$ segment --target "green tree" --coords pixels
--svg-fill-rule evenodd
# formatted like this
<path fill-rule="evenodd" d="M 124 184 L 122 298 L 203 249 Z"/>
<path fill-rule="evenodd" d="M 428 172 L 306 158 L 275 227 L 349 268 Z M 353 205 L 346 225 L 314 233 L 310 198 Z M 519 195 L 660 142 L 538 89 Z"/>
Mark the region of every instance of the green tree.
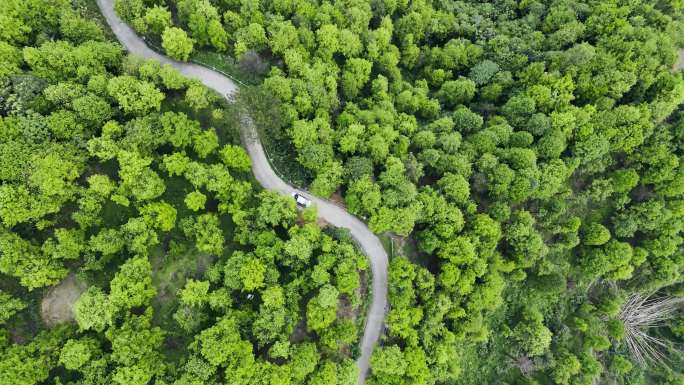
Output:
<path fill-rule="evenodd" d="M 224 365 L 230 362 L 239 362 L 248 363 L 254 360 L 252 350 L 251 344 L 247 341 L 241 339 L 238 322 L 232 317 L 224 316 L 215 324 L 209 328 L 202 331 L 196 338 L 199 345 L 199 350 L 204 358 L 211 364 L 215 366 Z M 250 359 L 247 361 L 242 361 L 246 359 Z"/>
<path fill-rule="evenodd" d="M 152 283 L 152 272 L 150 263 L 146 257 L 134 256 L 121 265 L 111 282 L 109 299 L 114 307 L 119 308 L 131 308 L 146 305 L 150 299 L 156 295 L 156 290 Z"/>
<path fill-rule="evenodd" d="M 235 34 L 235 47 L 234 45 L 235 54 L 239 57 L 250 50 L 258 51 L 266 47 L 268 40 L 264 29 L 261 24 L 253 23 L 237 30 Z"/>
<path fill-rule="evenodd" d="M 161 80 L 162 85 L 167 89 L 172 90 L 179 90 L 186 87 L 188 79 L 178 72 L 172 65 L 168 64 L 164 64 L 159 72 L 159 76 Z"/>
<path fill-rule="evenodd" d="M 246 291 L 252 291 L 260 288 L 264 286 L 267 272 L 267 266 L 259 259 L 252 255 L 248 255 L 246 259 L 243 262 L 240 268 L 239 275 L 241 279 L 243 288 Z"/>
<path fill-rule="evenodd" d="M 334 286 L 328 285 L 324 285 L 319 291 L 318 295 L 311 299 L 307 306 L 307 328 L 313 331 L 320 332 L 322 331 L 333 323 L 336 317 L 338 302 L 338 291 Z"/>
<path fill-rule="evenodd" d="M 373 374 L 378 377 L 382 378 L 386 376 L 389 378 L 400 378 L 406 373 L 407 364 L 399 347 L 394 345 L 388 347 L 384 347 L 380 349 L 376 349 L 371 357 L 371 366 L 373 369 Z"/>
<path fill-rule="evenodd" d="M 558 384 L 569 384 L 571 379 L 579 373 L 581 369 L 581 365 L 580 362 L 576 356 L 566 350 L 562 350 L 556 357 L 556 363 L 553 369 L 552 374 L 554 381 Z"/>
<path fill-rule="evenodd" d="M 0 76 L 6 76 L 20 73 L 20 67 L 23 61 L 22 57 L 21 52 L 18 48 L 4 41 L 0 43 L 0 55 L 1 53 L 3 58 L 0 62 Z M 10 36 L 6 34 L 2 36 Z"/>
<path fill-rule="evenodd" d="M 92 359 L 95 355 L 99 354 L 99 348 L 96 340 L 89 338 L 85 338 L 81 339 L 68 339 L 60 351 L 59 361 L 67 370 L 77 370 L 82 367 Z"/>
<path fill-rule="evenodd" d="M 15 314 L 26 308 L 27 306 L 24 302 L 17 298 L 12 297 L 11 295 L 4 292 L 0 290 L 0 325 L 4 324 Z"/>
<path fill-rule="evenodd" d="M 210 283 L 207 281 L 197 281 L 192 279 L 188 279 L 185 284 L 184 288 L 180 290 L 179 294 L 179 298 L 182 303 L 189 306 L 196 307 L 200 307 L 206 303 L 209 299 L 208 294 Z"/>
<path fill-rule="evenodd" d="M 223 163 L 230 169 L 242 172 L 246 172 L 250 171 L 251 167 L 251 160 L 248 154 L 242 147 L 228 144 L 228 145 L 223 146 L 219 153 L 220 156 Z"/>
<path fill-rule="evenodd" d="M 74 99 L 71 104 L 74 111 L 78 117 L 91 127 L 99 127 L 106 121 L 112 117 L 114 113 L 109 102 L 102 97 L 90 94 Z"/>
<path fill-rule="evenodd" d="M 367 82 L 369 81 L 372 67 L 372 63 L 364 59 L 358 58 L 351 58 L 346 63 L 341 78 L 342 89 L 346 97 L 350 99 L 356 97 Z"/>
<path fill-rule="evenodd" d="M 179 28 L 173 27 L 167 27 L 162 34 L 162 46 L 167 54 L 173 58 L 182 61 L 187 61 L 194 48 L 194 40 L 188 37 L 185 31 Z"/>
<path fill-rule="evenodd" d="M 308 383 L 312 385 L 320 385 L 338 383 L 338 376 L 336 363 L 326 360 L 320 363 L 316 371 L 312 374 L 311 378 Z"/>
<path fill-rule="evenodd" d="M 286 324 L 288 314 L 285 305 L 285 296 L 282 288 L 278 286 L 273 286 L 262 290 L 261 294 L 262 300 L 257 317 L 252 326 L 253 333 L 261 345 L 265 345 L 274 341 L 283 334 L 283 330 Z"/>
<path fill-rule="evenodd" d="M 186 91 L 185 96 L 185 100 L 188 104 L 192 108 L 197 111 L 207 108 L 210 104 L 210 94 L 208 88 L 202 84 L 198 82 L 191 82 Z"/>
<path fill-rule="evenodd" d="M 532 309 L 526 309 L 523 314 L 523 318 L 513 329 L 513 337 L 522 353 L 532 356 L 537 356 L 545 353 L 551 343 L 552 333 L 543 323 L 543 316 L 538 310 Z"/>
<path fill-rule="evenodd" d="M 311 191 L 315 194 L 324 197 L 328 197 L 337 190 L 342 181 L 343 169 L 342 165 L 338 162 L 333 161 L 326 164 L 322 167 L 322 171 L 319 172 L 311 185 Z"/>
<path fill-rule="evenodd" d="M 2 250 L 2 254 L 0 254 L 0 272 L 19 278 L 21 285 L 31 290 L 37 288 L 56 284 L 67 275 L 67 271 L 58 260 L 52 259 L 40 252 L 37 246 L 13 233 L 0 228 L 0 250 Z"/>
<path fill-rule="evenodd" d="M 152 84 L 144 81 L 141 81 L 131 76 L 125 75 L 111 78 L 108 83 L 107 90 L 110 96 L 114 98 L 125 113 L 135 115 L 145 115 L 152 111 L 159 111 L 162 101 L 166 96 Z"/>
<path fill-rule="evenodd" d="M 208 213 L 197 216 L 196 219 L 188 218 L 181 222 L 181 226 L 186 236 L 191 236 L 195 238 L 195 246 L 200 252 L 207 253 L 214 255 L 221 255 L 223 251 L 225 242 L 219 219 L 217 215 L 213 213 Z"/>
<path fill-rule="evenodd" d="M 113 375 L 113 381 L 121 385 L 126 385 L 130 384 L 143 385 L 147 383 L 157 374 L 162 374 L 163 368 L 158 365 L 163 361 L 160 350 L 163 342 L 165 333 L 158 327 L 151 327 L 152 312 L 150 307 L 141 315 L 129 315 L 120 327 L 107 329 L 106 336 L 111 345 L 111 360 L 118 365 Z"/>
<path fill-rule="evenodd" d="M 446 173 L 437 183 L 443 193 L 457 204 L 464 204 L 468 202 L 470 194 L 468 181 L 459 174 Z"/>
<path fill-rule="evenodd" d="M 183 149 L 192 144 L 192 138 L 201 132 L 201 128 L 199 122 L 188 118 L 185 113 L 166 112 L 161 115 L 160 119 L 165 135 L 173 146 L 178 149 Z"/>
<path fill-rule="evenodd" d="M 164 155 L 162 159 L 164 168 L 170 176 L 179 176 L 184 174 L 191 160 L 183 153 L 175 152 L 171 154 Z"/>
<path fill-rule="evenodd" d="M 0 362 L 0 377 L 14 384 L 21 385 L 31 385 L 47 381 L 50 375 L 50 371 L 57 366 L 58 354 L 65 338 L 65 333 L 62 331 L 55 332 L 43 331 L 26 344 L 13 344 L 4 349 L 3 354 L 3 358 Z"/>
<path fill-rule="evenodd" d="M 304 381 L 307 375 L 308 375 L 314 371 L 320 359 L 320 355 L 314 343 L 307 342 L 292 345 L 291 350 L 291 373 L 293 381 Z"/>
<path fill-rule="evenodd" d="M 98 332 L 102 332 L 107 327 L 113 323 L 116 310 L 116 306 L 110 301 L 107 295 L 103 293 L 101 289 L 95 286 L 91 286 L 88 290 L 81 295 L 74 305 L 74 312 L 75 318 L 81 330 L 94 330 Z"/>
<path fill-rule="evenodd" d="M 144 19 L 149 31 L 160 36 L 168 28 L 172 26 L 172 16 L 170 11 L 166 7 L 155 5 L 152 7 L 147 9 L 145 14 Z"/>
<path fill-rule="evenodd" d="M 610 238 L 610 231 L 604 226 L 598 223 L 590 223 L 583 232 L 583 242 L 585 245 L 596 246 L 605 244 Z"/>
<path fill-rule="evenodd" d="M 193 137 L 193 148 L 197 154 L 202 160 L 214 152 L 219 146 L 218 137 L 215 130 L 212 128 L 207 130 L 202 131 Z"/>
<path fill-rule="evenodd" d="M 140 208 L 139 212 L 150 226 L 165 232 L 171 231 L 175 228 L 177 212 L 173 206 L 163 201 L 146 204 Z"/>
<path fill-rule="evenodd" d="M 188 208 L 194 211 L 198 211 L 204 209 L 206 202 L 206 196 L 198 191 L 193 191 L 186 195 L 186 198 L 183 200 Z"/>
<path fill-rule="evenodd" d="M 281 226 L 288 228 L 292 225 L 297 217 L 297 213 L 295 203 L 290 197 L 284 197 L 274 192 L 268 191 L 263 191 L 258 197 L 261 203 L 255 210 L 256 224 L 261 227 Z"/>
<path fill-rule="evenodd" d="M 373 214 L 379 207 L 381 203 L 382 194 L 379 186 L 366 177 L 355 180 L 351 182 L 346 194 L 345 199 L 347 206 L 352 213 L 363 216 L 367 216 Z"/>
<path fill-rule="evenodd" d="M 207 31 L 211 44 L 214 48 L 220 52 L 225 52 L 228 48 L 228 35 L 222 25 L 219 19 L 213 19 L 208 22 Z"/>
<path fill-rule="evenodd" d="M 474 96 L 476 89 L 475 81 L 465 78 L 460 78 L 456 80 L 444 82 L 437 94 L 441 102 L 450 107 L 460 104 L 464 104 L 470 101 Z"/>
<path fill-rule="evenodd" d="M 104 41 L 104 32 L 101 26 L 93 20 L 90 20 L 83 17 L 74 12 L 65 11 L 60 15 L 59 26 L 59 30 L 63 37 L 77 44 L 85 42 L 89 40 L 100 41 Z"/>

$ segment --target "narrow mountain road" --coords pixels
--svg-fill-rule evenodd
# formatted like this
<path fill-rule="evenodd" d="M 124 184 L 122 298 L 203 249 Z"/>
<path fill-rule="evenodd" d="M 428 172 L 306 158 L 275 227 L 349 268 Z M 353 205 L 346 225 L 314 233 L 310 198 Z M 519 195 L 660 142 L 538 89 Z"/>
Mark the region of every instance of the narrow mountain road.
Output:
<path fill-rule="evenodd" d="M 241 137 L 252 161 L 252 167 L 256 180 L 265 188 L 288 196 L 293 192 L 299 192 L 310 198 L 318 207 L 318 215 L 333 226 L 347 228 L 369 259 L 372 272 L 372 300 L 367 314 L 365 330 L 361 343 L 361 355 L 357 362 L 359 368 L 358 385 L 363 385 L 368 372 L 371 353 L 382 332 L 387 305 L 387 285 L 388 257 L 380 241 L 363 222 L 340 207 L 326 200 L 318 198 L 292 187 L 278 177 L 271 167 L 260 142 L 251 118 L 243 116 L 241 124 Z M 113 8 L 113 0 L 97 0 L 98 5 L 107 22 L 120 42 L 130 53 L 150 59 L 155 59 L 165 64 L 171 64 L 187 77 L 197 79 L 210 88 L 229 99 L 239 90 L 238 86 L 229 78 L 210 69 L 195 64 L 178 62 L 156 52 L 149 48 L 141 38 L 126 24 L 119 19 Z"/>

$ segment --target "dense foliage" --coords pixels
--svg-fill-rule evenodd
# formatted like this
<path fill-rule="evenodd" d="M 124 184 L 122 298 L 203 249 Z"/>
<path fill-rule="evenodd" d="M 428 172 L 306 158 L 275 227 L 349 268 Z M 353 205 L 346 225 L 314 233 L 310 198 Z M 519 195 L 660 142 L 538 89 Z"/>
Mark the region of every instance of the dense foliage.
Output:
<path fill-rule="evenodd" d="M 170 66 L 125 56 L 121 46 L 111 40 L 95 17 L 92 1 L 73 8 L 69 0 L 11 0 L 0 2 L 0 258 L 0 383 L 16 385 L 49 384 L 95 385 L 196 384 L 353 384 L 358 376 L 353 357 L 363 321 L 366 259 L 356 251 L 347 233 L 317 225 L 315 209 L 299 214 L 292 199 L 261 190 L 252 181 L 250 159 L 239 143 L 237 112 L 201 85 L 184 78 Z M 75 323 L 47 329 L 36 318 L 40 308 L 34 299 L 71 272 L 88 286 L 74 305 Z M 183 55 L 183 44 L 173 44 L 179 55 Z"/>
<path fill-rule="evenodd" d="M 680 163 L 684 141 L 684 118 L 675 111 L 684 100 L 683 76 L 671 70 L 682 42 L 681 1 L 438 1 L 306 1 L 117 0 L 119 13 L 141 33 L 158 37 L 162 28 L 184 28 L 196 48 L 213 49 L 255 63 L 255 54 L 273 64 L 262 88 L 278 102 L 281 112 L 262 131 L 293 154 L 309 178 L 311 192 L 327 197 L 340 190 L 349 211 L 367 219 L 371 230 L 409 236 L 418 251 L 392 261 L 387 339 L 373 358 L 373 384 L 490 383 L 505 381 L 520 383 L 592 384 L 596 382 L 680 384 L 682 356 L 667 349 L 672 365 L 637 366 L 628 355 L 618 313 L 629 293 L 642 292 L 682 296 L 684 166 Z M 681 342 L 681 320 L 651 332 Z"/>

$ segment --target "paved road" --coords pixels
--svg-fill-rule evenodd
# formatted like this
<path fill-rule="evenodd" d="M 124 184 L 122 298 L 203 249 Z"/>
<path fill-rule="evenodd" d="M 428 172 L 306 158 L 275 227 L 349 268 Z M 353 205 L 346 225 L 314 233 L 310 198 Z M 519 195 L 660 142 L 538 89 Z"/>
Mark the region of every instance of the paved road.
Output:
<path fill-rule="evenodd" d="M 372 301 L 367 316 L 365 329 L 361 344 L 361 355 L 357 362 L 359 369 L 358 385 L 364 384 L 368 371 L 370 355 L 382 331 L 387 305 L 387 279 L 388 257 L 380 241 L 363 222 L 340 207 L 326 200 L 321 199 L 294 188 L 279 178 L 270 166 L 251 119 L 246 115 L 242 117 L 241 132 L 242 141 L 252 159 L 252 169 L 257 181 L 265 188 L 287 195 L 297 191 L 310 198 L 318 207 L 318 215 L 332 225 L 349 229 L 352 235 L 369 259 L 373 277 L 372 288 Z M 198 79 L 207 86 L 230 99 L 238 90 L 238 86 L 229 78 L 217 72 L 195 64 L 177 62 L 150 49 L 135 32 L 118 18 L 113 9 L 113 0 L 97 0 L 98 6 L 118 39 L 129 52 L 143 57 L 155 59 L 172 65 L 187 77 Z"/>

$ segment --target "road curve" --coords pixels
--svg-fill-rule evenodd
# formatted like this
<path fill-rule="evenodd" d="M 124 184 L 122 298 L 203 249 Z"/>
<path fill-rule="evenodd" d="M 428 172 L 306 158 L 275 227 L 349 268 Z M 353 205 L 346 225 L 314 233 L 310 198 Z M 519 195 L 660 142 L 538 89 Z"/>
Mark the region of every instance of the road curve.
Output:
<path fill-rule="evenodd" d="M 388 257 L 380 241 L 363 222 L 340 207 L 330 202 L 294 188 L 279 178 L 270 165 L 258 137 L 253 122 L 249 116 L 243 114 L 241 128 L 241 138 L 252 161 L 252 169 L 256 179 L 264 188 L 289 196 L 293 192 L 300 192 L 310 198 L 318 207 L 318 216 L 332 225 L 349 229 L 352 235 L 369 259 L 373 278 L 372 283 L 372 300 L 367 314 L 364 334 L 361 343 L 361 355 L 357 362 L 359 373 L 357 384 L 362 385 L 368 372 L 370 355 L 382 332 L 387 305 L 387 286 Z M 96 0 L 104 17 L 119 41 L 130 53 L 150 59 L 155 59 L 165 64 L 171 64 L 187 77 L 197 79 L 210 88 L 229 99 L 239 90 L 238 86 L 229 78 L 208 68 L 195 64 L 178 62 L 156 52 L 148 47 L 142 39 L 126 24 L 120 20 L 113 8 L 113 0 Z"/>

